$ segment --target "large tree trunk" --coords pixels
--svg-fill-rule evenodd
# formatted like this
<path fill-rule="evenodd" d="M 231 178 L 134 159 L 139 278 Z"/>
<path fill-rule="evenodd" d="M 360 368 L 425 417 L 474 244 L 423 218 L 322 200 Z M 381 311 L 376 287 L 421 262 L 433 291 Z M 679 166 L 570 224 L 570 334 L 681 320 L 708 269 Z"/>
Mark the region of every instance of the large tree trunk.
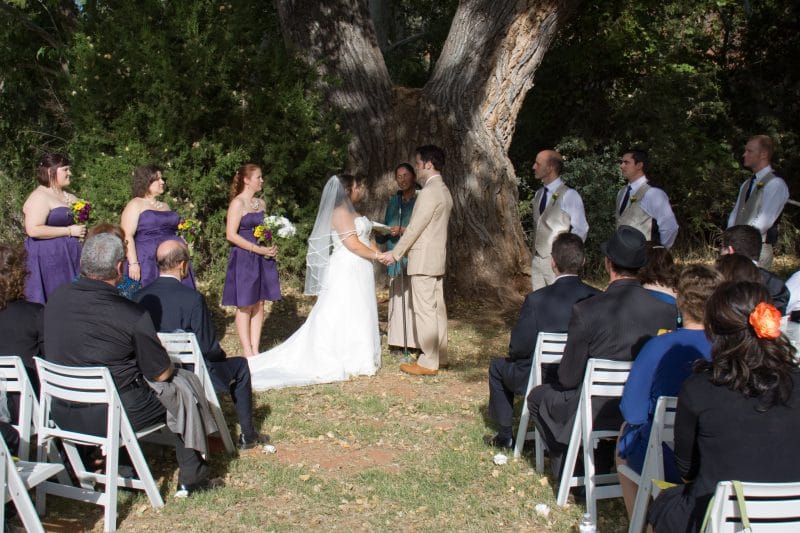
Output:
<path fill-rule="evenodd" d="M 517 179 L 507 153 L 513 135 L 517 114 L 533 81 L 533 75 L 561 24 L 575 6 L 578 0 L 554 1 L 464 0 L 459 6 L 440 57 L 426 86 L 421 89 L 393 87 L 378 45 L 366 0 L 276 0 L 284 35 L 289 46 L 318 68 L 326 81 L 336 76 L 340 83 L 325 81 L 331 102 L 343 112 L 347 127 L 353 134 L 350 150 L 351 170 L 367 175 L 373 195 L 369 210 L 372 216 L 380 216 L 387 197 L 394 191 L 393 170 L 398 162 L 413 160 L 414 148 L 421 144 L 435 143 L 444 149 L 448 160 L 442 174 L 453 195 L 454 205 L 448 245 L 447 290 L 500 302 L 516 301 L 530 287 L 530 253 L 525 242 L 517 208 Z"/>

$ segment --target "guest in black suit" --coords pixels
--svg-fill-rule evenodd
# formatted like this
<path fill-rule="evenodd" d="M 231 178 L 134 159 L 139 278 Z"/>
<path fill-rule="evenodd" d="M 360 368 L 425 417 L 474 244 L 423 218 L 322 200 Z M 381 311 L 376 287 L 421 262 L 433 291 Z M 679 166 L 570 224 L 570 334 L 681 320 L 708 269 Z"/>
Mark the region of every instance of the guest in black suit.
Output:
<path fill-rule="evenodd" d="M 580 389 L 589 357 L 628 361 L 633 360 L 644 343 L 661 329 L 668 330 L 674 329 L 676 324 L 676 308 L 654 296 L 641 286 L 636 276 L 646 259 L 646 241 L 644 235 L 632 227 L 623 225 L 618 228 L 612 238 L 601 245 L 610 282 L 606 292 L 574 305 L 568 329 L 568 339 L 558 372 L 558 383 L 544 384 L 533 389 L 527 399 L 534 422 L 541 433 L 548 449 L 554 478 L 560 478 L 563 455 L 567 448 L 579 400 Z M 596 402 L 594 406 L 595 425 L 599 428 L 617 429 L 622 421 L 618 406 L 618 399 L 605 402 Z M 609 466 L 613 458 L 613 446 L 608 446 L 608 460 Z"/>
<path fill-rule="evenodd" d="M 146 287 L 135 293 L 134 300 L 148 310 L 157 331 L 165 332 L 185 331 L 194 333 L 206 362 L 210 378 L 217 393 L 229 393 L 232 397 L 241 429 L 239 444 L 240 449 L 247 449 L 269 442 L 269 436 L 260 434 L 255 430 L 252 420 L 252 394 L 250 370 L 246 359 L 241 357 L 227 358 L 219 343 L 207 304 L 199 292 L 182 284 L 181 280 L 187 275 L 190 263 L 189 250 L 182 241 L 168 240 L 159 245 L 156 255 L 160 276 Z"/>
<path fill-rule="evenodd" d="M 759 230 L 749 225 L 736 225 L 728 228 L 722 233 L 720 255 L 736 253 L 746 256 L 757 266 L 763 244 L 761 234 Z M 786 314 L 790 295 L 789 291 L 784 282 L 773 273 L 758 266 L 762 282 L 767 288 L 772 299 L 772 303 L 782 314 Z"/>
<path fill-rule="evenodd" d="M 484 439 L 487 444 L 502 448 L 513 448 L 512 427 L 513 403 L 514 395 L 524 395 L 531 368 L 533 352 L 539 332 L 566 332 L 569 322 L 573 304 L 597 294 L 598 290 L 582 282 L 579 277 L 585 261 L 583 240 L 575 234 L 561 233 L 552 244 L 551 267 L 556 276 L 553 283 L 529 294 L 526 298 L 517 321 L 512 331 L 507 358 L 492 358 L 489 369 L 489 415 L 498 428 L 497 434 Z M 556 375 L 543 376 L 545 382 L 557 380 Z"/>

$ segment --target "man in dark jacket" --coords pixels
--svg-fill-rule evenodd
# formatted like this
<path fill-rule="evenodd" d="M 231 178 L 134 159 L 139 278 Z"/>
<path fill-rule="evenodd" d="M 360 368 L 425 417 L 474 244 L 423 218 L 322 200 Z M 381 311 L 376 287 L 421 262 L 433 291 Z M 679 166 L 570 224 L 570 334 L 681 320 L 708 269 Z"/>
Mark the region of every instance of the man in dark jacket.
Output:
<path fill-rule="evenodd" d="M 525 393 L 531 368 L 533 352 L 539 332 L 550 332 L 559 333 L 567 331 L 573 305 L 598 293 L 598 290 L 582 282 L 579 277 L 585 261 L 583 240 L 575 234 L 561 233 L 553 242 L 551 256 L 551 267 L 556 276 L 554 282 L 529 294 L 526 298 L 517 321 L 512 331 L 507 358 L 492 358 L 489 369 L 489 415 L 499 429 L 496 435 L 484 439 L 487 444 L 501 448 L 513 448 L 512 427 L 513 405 L 514 395 L 521 395 Z M 550 380 L 556 379 L 551 375 Z"/>
<path fill-rule="evenodd" d="M 728 228 L 722 233 L 720 255 L 736 253 L 743 255 L 751 260 L 757 267 L 763 244 L 762 237 L 758 229 L 749 225 L 736 225 Z M 790 293 L 784 282 L 772 272 L 759 266 L 762 282 L 767 288 L 772 298 L 772 303 L 782 314 L 786 314 L 786 310 L 790 297 Z"/>
<path fill-rule="evenodd" d="M 219 343 L 209 310 L 203 297 L 199 292 L 182 284 L 181 279 L 187 275 L 190 257 L 187 246 L 179 241 L 169 240 L 162 243 L 157 249 L 156 256 L 160 277 L 135 294 L 134 299 L 149 311 L 156 330 L 163 332 L 184 331 L 194 333 L 206 362 L 211 380 L 218 394 L 225 392 L 231 394 L 241 428 L 239 443 L 240 449 L 248 449 L 269 442 L 269 437 L 258 433 L 252 424 L 252 393 L 250 371 L 246 359 L 242 357 L 227 358 Z"/>
<path fill-rule="evenodd" d="M 612 238 L 601 245 L 606 269 L 611 281 L 605 292 L 574 305 L 568 329 L 568 339 L 558 371 L 558 382 L 540 385 L 532 390 L 527 400 L 534 422 L 541 433 L 548 449 L 553 473 L 556 479 L 560 478 L 563 455 L 566 451 L 577 410 L 582 383 L 589 358 L 597 358 L 626 361 L 633 361 L 644 343 L 661 330 L 675 329 L 677 313 L 675 306 L 662 301 L 643 289 L 635 276 L 646 260 L 646 240 L 644 235 L 633 227 L 623 225 L 618 228 Z M 622 422 L 617 399 L 594 404 L 595 426 L 599 429 L 619 428 Z"/>

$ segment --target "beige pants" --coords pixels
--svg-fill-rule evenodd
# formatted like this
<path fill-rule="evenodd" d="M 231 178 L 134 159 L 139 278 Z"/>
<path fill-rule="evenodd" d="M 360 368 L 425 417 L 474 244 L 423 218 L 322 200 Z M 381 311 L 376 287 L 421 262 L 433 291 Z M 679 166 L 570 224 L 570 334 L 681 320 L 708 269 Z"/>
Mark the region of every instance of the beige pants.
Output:
<path fill-rule="evenodd" d="M 758 266 L 767 270 L 772 270 L 773 256 L 773 245 L 765 243 L 762 246 L 761 251 L 758 262 Z"/>
<path fill-rule="evenodd" d="M 447 365 L 447 314 L 443 292 L 443 277 L 439 276 L 411 275 L 412 294 L 416 333 L 422 352 L 417 361 L 419 365 L 431 369 L 437 369 L 442 365 Z"/>
<path fill-rule="evenodd" d="M 552 269 L 550 256 L 546 257 L 542 257 L 535 253 L 534 253 L 532 261 L 532 286 L 534 291 L 554 283 L 555 275 Z"/>
<path fill-rule="evenodd" d="M 389 346 L 415 348 L 420 347 L 417 339 L 413 309 L 411 282 L 410 276 L 403 272 L 402 283 L 400 276 L 389 279 L 390 297 L 388 304 L 387 342 Z M 405 311 L 405 339 L 404 332 L 403 315 Z M 405 309 L 402 307 L 405 302 Z"/>

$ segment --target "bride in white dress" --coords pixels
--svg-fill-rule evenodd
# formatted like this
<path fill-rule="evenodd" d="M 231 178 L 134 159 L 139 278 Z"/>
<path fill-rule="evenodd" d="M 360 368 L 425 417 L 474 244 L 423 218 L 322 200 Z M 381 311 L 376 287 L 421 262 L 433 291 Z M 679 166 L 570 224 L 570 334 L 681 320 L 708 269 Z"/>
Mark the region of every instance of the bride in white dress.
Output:
<path fill-rule="evenodd" d="M 305 293 L 319 296 L 305 322 L 291 337 L 277 347 L 248 359 L 254 390 L 263 390 L 347 380 L 352 375 L 374 375 L 380 366 L 380 344 L 373 264 L 379 253 L 369 238 L 373 226 L 368 218 L 357 213 L 352 205 L 365 194 L 364 182 L 348 175 L 332 176 L 324 188 L 314 228 L 309 239 Z"/>

